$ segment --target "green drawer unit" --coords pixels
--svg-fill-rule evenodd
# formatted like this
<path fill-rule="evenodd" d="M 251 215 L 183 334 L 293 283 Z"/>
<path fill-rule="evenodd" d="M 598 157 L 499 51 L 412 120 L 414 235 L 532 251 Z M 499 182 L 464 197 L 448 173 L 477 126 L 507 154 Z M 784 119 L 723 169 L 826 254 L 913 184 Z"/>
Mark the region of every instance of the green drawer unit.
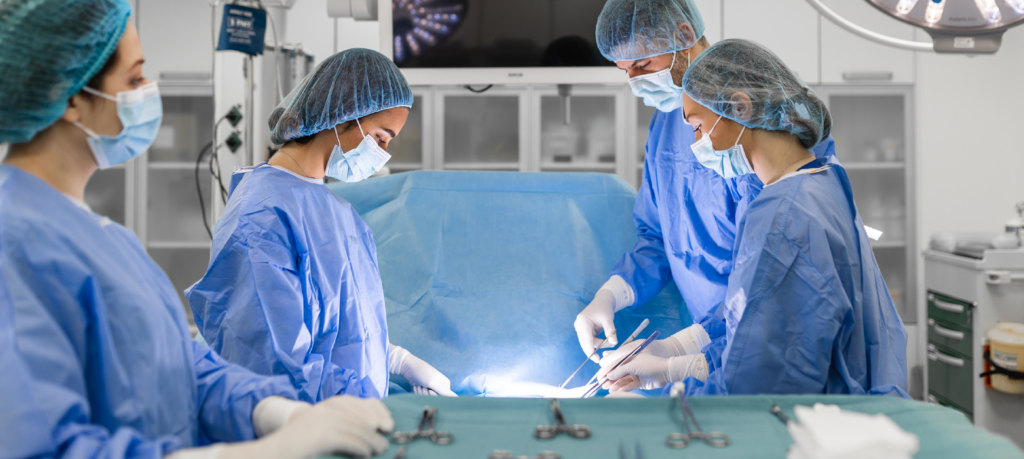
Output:
<path fill-rule="evenodd" d="M 973 413 L 964 409 L 936 394 L 930 392 L 929 396 L 928 401 L 939 405 L 948 408 L 952 409 L 962 414 L 973 424 Z"/>
<path fill-rule="evenodd" d="M 934 394 L 956 405 L 962 409 L 973 413 L 973 385 L 972 362 L 971 358 L 948 350 L 929 343 L 927 356 L 928 360 L 928 374 L 929 392 Z"/>
<path fill-rule="evenodd" d="M 928 317 L 943 321 L 949 324 L 959 326 L 969 330 L 972 328 L 972 321 L 973 309 L 976 305 L 975 303 L 958 299 L 933 291 L 929 291 L 927 296 L 928 304 Z"/>
<path fill-rule="evenodd" d="M 972 332 L 970 328 L 967 328 L 932 318 L 929 318 L 927 322 L 928 330 L 928 341 L 939 346 L 941 348 L 946 348 L 957 353 L 968 356 L 972 356 Z"/>

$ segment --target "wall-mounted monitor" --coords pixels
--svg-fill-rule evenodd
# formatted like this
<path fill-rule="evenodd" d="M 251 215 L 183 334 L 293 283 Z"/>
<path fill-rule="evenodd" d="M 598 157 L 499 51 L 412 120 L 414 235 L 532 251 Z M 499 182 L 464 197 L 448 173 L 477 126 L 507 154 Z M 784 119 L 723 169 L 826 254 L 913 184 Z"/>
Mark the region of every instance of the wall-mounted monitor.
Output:
<path fill-rule="evenodd" d="M 596 23 L 606 0 L 385 0 L 380 3 L 381 44 L 385 54 L 390 54 L 412 85 L 515 84 L 544 84 L 626 83 L 627 79 L 624 72 L 602 56 L 597 49 L 595 35 Z"/>

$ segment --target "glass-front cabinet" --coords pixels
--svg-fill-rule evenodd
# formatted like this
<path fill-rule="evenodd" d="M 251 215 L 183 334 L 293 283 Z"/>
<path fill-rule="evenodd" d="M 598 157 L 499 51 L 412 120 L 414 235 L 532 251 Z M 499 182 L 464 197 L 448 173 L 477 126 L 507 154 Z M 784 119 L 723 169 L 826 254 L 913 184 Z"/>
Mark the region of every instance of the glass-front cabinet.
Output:
<path fill-rule="evenodd" d="M 212 137 L 213 113 L 212 87 L 206 86 L 185 86 L 161 85 L 162 101 L 164 113 L 161 128 L 153 145 L 145 154 L 129 162 L 98 172 L 87 185 L 85 200 L 97 214 L 104 215 L 134 231 L 149 254 L 169 277 L 179 295 L 191 327 L 195 323 L 182 291 L 204 276 L 210 255 L 210 238 L 205 229 L 196 186 L 202 190 L 207 216 L 212 225 L 212 199 L 220 199 L 212 194 L 214 187 L 206 155 L 197 170 L 197 157 Z"/>

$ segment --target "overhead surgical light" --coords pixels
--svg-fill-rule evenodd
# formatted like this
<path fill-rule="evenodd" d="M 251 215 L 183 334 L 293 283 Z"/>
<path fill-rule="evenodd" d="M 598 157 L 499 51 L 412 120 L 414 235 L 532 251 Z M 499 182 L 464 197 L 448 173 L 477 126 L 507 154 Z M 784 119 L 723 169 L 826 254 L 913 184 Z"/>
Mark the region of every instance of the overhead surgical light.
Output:
<path fill-rule="evenodd" d="M 883 35 L 864 28 L 842 17 L 823 4 L 821 0 L 806 0 L 825 17 L 850 32 L 870 40 L 889 46 L 916 51 L 932 51 L 940 53 L 979 54 L 992 54 L 998 50 L 1005 30 L 1024 23 L 1024 0 L 865 0 L 879 10 L 899 20 L 924 29 L 932 38 L 932 43 L 899 39 Z"/>

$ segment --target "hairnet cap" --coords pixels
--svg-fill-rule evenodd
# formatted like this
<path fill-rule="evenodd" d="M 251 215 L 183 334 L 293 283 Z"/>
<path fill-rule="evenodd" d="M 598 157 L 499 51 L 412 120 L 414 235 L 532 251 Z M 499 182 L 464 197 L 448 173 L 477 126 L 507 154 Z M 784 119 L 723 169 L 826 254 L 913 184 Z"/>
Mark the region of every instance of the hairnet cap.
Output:
<path fill-rule="evenodd" d="M 682 86 L 686 95 L 696 102 L 718 114 L 748 127 L 776 131 L 783 131 L 796 135 L 805 148 L 811 148 L 829 136 L 832 123 L 831 116 L 825 105 L 775 54 L 757 43 L 738 39 L 730 39 L 718 43 L 708 48 L 693 61 L 684 76 Z M 745 94 L 750 99 L 751 105 L 742 104 L 742 99 L 736 97 L 737 93 Z"/>
<path fill-rule="evenodd" d="M 0 58 L 0 142 L 20 143 L 31 140 L 37 133 L 53 124 L 65 112 L 68 99 L 83 88 L 100 70 L 116 49 L 131 13 L 131 5 L 125 0 L 5 0 L 0 3 L 0 41 L 3 49 Z"/>
<path fill-rule="evenodd" d="M 318 133 L 342 123 L 395 107 L 412 107 L 413 94 L 405 78 L 394 63 L 380 52 L 366 49 L 356 48 L 337 53 L 318 65 L 275 109 L 268 120 L 271 133 L 271 142 L 280 145 L 294 139 Z"/>
<path fill-rule="evenodd" d="M 597 23 L 596 36 L 598 47 L 603 56 L 611 61 L 636 60 L 674 52 L 691 48 L 704 35 L 705 27 L 701 16 L 693 0 L 609 0 L 604 7 Z M 693 33 L 685 29 L 687 24 Z"/>

